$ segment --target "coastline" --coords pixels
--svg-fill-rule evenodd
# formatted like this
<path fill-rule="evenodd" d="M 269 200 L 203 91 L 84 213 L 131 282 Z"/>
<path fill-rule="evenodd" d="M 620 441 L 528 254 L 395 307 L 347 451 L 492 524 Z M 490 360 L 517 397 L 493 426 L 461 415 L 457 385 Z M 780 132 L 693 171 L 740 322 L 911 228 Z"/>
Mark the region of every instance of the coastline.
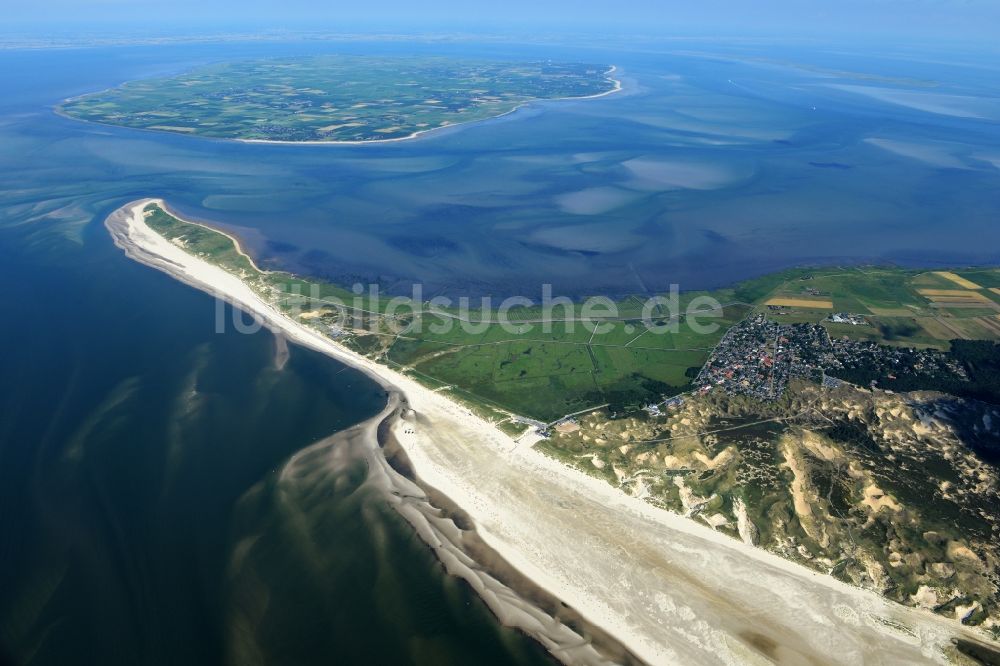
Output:
<path fill-rule="evenodd" d="M 523 108 L 536 103 L 595 99 L 619 92 L 623 89 L 621 80 L 611 76 L 617 71 L 617 66 L 612 64 L 604 74 L 605 78 L 614 84 L 612 89 L 597 94 L 572 97 L 562 97 L 527 100 L 502 113 L 485 118 L 473 119 L 427 129 L 415 131 L 406 136 L 387 139 L 353 140 L 307 140 L 299 141 L 264 139 L 253 139 L 203 136 L 196 134 L 157 129 L 133 127 L 79 118 L 65 112 L 62 107 L 67 103 L 94 93 L 87 93 L 62 100 L 53 110 L 55 114 L 71 120 L 105 126 L 176 135 L 215 141 L 230 141 L 243 144 L 330 146 L 354 146 L 393 143 L 412 140 L 427 135 L 450 129 L 493 120 L 510 115 Z"/>
<path fill-rule="evenodd" d="M 985 643 L 983 635 L 928 612 L 906 608 L 733 539 L 625 494 L 606 484 L 544 456 L 524 441 L 516 442 L 457 403 L 406 376 L 352 352 L 272 308 L 237 278 L 172 244 L 145 225 L 140 211 L 153 200 L 129 203 L 111 215 L 105 223 L 126 255 L 256 315 L 288 338 L 363 371 L 399 400 L 377 420 L 400 446 L 420 482 L 445 497 L 467 515 L 484 544 L 541 589 L 575 609 L 585 620 L 603 629 L 638 657 L 650 663 L 751 663 L 771 661 L 855 663 L 882 659 L 902 663 L 945 663 L 944 652 L 956 636 Z M 539 617 L 488 585 L 471 582 L 502 621 L 532 634 L 566 663 L 589 663 L 591 657 L 558 647 L 560 639 L 539 631 Z M 442 540 L 443 528 L 419 528 L 420 519 L 400 510 L 435 551 L 450 573 L 472 568 L 474 561 L 455 541 Z M 372 434 L 380 425 L 366 424 Z"/>
<path fill-rule="evenodd" d="M 185 284 L 216 297 L 258 319 L 287 346 L 288 341 L 319 352 L 360 371 L 386 391 L 387 404 L 378 415 L 297 452 L 280 468 L 282 481 L 299 477 L 294 468 L 300 459 L 313 459 L 316 452 L 338 444 L 348 446 L 368 462 L 369 482 L 380 488 L 383 496 L 434 553 L 447 573 L 467 583 L 485 603 L 500 623 L 532 637 L 562 663 L 599 666 L 610 663 L 633 664 L 644 663 L 615 638 L 519 572 L 477 535 L 470 518 L 457 504 L 420 480 L 395 435 L 401 414 L 409 410 L 406 395 L 384 377 L 370 370 L 373 364 L 311 330 L 298 325 L 266 304 L 238 279 L 170 244 L 142 222 L 141 209 L 154 202 L 172 215 L 176 215 L 162 199 L 146 199 L 126 205 L 112 213 L 104 223 L 116 244 L 129 258 L 160 271 Z M 239 241 L 231 235 L 195 221 L 185 220 L 229 237 L 242 254 Z M 205 272 L 224 278 L 222 284 L 207 282 Z M 132 234 L 138 229 L 142 240 Z M 193 261 L 185 266 L 185 256 Z"/>

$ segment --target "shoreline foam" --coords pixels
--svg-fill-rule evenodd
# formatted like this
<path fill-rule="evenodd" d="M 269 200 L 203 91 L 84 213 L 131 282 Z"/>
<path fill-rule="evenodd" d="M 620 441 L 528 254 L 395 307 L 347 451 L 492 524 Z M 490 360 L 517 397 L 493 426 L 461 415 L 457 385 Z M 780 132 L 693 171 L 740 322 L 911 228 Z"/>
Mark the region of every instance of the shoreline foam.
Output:
<path fill-rule="evenodd" d="M 147 227 L 141 214 L 152 199 L 124 205 L 106 223 L 117 245 L 131 257 L 258 316 L 291 340 L 359 369 L 406 403 L 385 425 L 400 444 L 420 481 L 447 498 L 471 519 L 482 542 L 533 583 L 569 606 L 648 663 L 696 663 L 830 662 L 948 663 L 945 654 L 956 637 L 985 642 L 983 634 L 931 613 L 900 606 L 870 592 L 853 587 L 628 496 L 605 483 L 544 456 L 524 442 L 516 442 L 457 403 L 406 376 L 348 350 L 310 328 L 275 310 L 236 277 L 184 251 Z M 594 655 L 571 654 L 548 644 L 536 615 L 528 622 L 523 599 L 496 616 L 540 639 L 560 660 L 587 664 Z M 451 573 L 458 562 L 475 564 L 462 549 L 441 551 L 441 534 L 421 533 Z M 476 587 L 490 606 L 505 601 L 493 589 Z"/>

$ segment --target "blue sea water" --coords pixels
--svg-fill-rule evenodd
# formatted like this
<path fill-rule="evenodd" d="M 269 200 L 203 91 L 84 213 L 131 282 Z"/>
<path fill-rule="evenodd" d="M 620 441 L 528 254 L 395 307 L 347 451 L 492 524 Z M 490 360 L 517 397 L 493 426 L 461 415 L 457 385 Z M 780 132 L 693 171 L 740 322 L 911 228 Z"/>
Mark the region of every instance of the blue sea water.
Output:
<path fill-rule="evenodd" d="M 543 282 L 568 295 L 647 293 L 678 283 L 683 288 L 711 287 L 801 263 L 876 262 L 934 265 L 1000 262 L 1000 63 L 985 57 L 718 42 L 599 42 L 590 46 L 352 41 L 317 43 L 128 46 L 0 52 L 0 263 L 5 291 L 0 367 L 0 657 L 24 663 L 214 663 L 233 658 L 232 620 L 257 610 L 263 652 L 290 662 L 372 656 L 396 663 L 476 663 L 540 660 L 537 646 L 498 627 L 468 592 L 442 575 L 428 552 L 364 490 L 362 469 L 345 476 L 320 533 L 289 533 L 273 470 L 297 450 L 379 411 L 385 399 L 373 384 L 331 361 L 293 347 L 288 365 L 278 368 L 271 335 L 216 335 L 212 300 L 123 257 L 100 225 L 110 211 L 135 198 L 159 195 L 184 214 L 226 225 L 265 263 L 347 282 L 377 280 L 397 291 L 423 281 L 426 294 L 538 294 Z M 499 119 L 450 129 L 412 141 L 368 146 L 261 146 L 91 125 L 57 116 L 51 109 L 62 99 L 141 77 L 168 75 L 210 61 L 314 52 L 411 53 L 584 60 L 617 64 L 625 90 L 601 99 L 539 103 Z M 249 538 L 256 595 L 242 596 L 226 585 L 235 547 Z M 322 543 L 329 557 L 318 564 L 300 558 L 304 542 Z"/>
<path fill-rule="evenodd" d="M 1000 62 L 951 56 L 956 64 L 929 62 L 931 55 L 890 57 L 842 50 L 676 43 L 586 49 L 544 46 L 349 42 L 345 43 L 146 47 L 4 54 L 3 160 L 7 181 L 1 194 L 5 218 L 76 214 L 78 222 L 132 196 L 159 195 L 188 215 L 225 224 L 241 235 L 264 262 L 345 282 L 377 280 L 401 292 L 419 280 L 427 292 L 536 295 L 545 281 L 566 295 L 642 293 L 680 284 L 682 289 L 713 287 L 783 267 L 807 263 L 868 262 L 918 264 L 992 263 L 997 261 L 1000 163 Z M 539 103 L 500 119 L 454 128 L 408 142 L 360 146 L 259 146 L 90 125 L 56 116 L 49 109 L 62 98 L 140 77 L 166 75 L 211 60 L 322 51 L 378 53 L 429 52 L 472 56 L 577 59 L 617 64 L 624 84 L 623 92 L 598 99 Z"/>
<path fill-rule="evenodd" d="M 370 483 L 364 459 L 337 466 L 323 464 L 310 482 L 282 480 L 281 471 L 291 456 L 383 410 L 385 391 L 361 374 L 314 352 L 292 346 L 286 351 L 270 333 L 216 333 L 214 299 L 124 257 L 101 224 L 107 213 L 162 179 L 181 189 L 185 171 L 151 155 L 142 177 L 92 153 L 96 146 L 51 120 L 50 99 L 135 69 L 136 55 L 113 51 L 3 53 L 3 179 L 0 209 L 0 279 L 4 292 L 0 350 L 0 665 L 244 664 L 248 663 L 547 664 L 551 661 L 537 643 L 500 625 L 467 585 L 445 575 L 433 554 Z M 153 68 L 160 54 L 139 68 Z"/>

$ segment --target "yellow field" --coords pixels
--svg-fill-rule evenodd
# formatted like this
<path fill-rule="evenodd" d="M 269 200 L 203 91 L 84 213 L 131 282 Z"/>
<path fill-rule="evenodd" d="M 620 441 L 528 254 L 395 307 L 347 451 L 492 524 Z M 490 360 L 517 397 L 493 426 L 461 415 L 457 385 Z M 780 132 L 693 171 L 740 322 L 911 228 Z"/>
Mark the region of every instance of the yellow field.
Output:
<path fill-rule="evenodd" d="M 766 301 L 765 305 L 770 305 L 788 307 L 798 307 L 818 309 L 833 309 L 833 304 L 831 300 L 812 299 L 789 297 L 775 297 Z"/>
<path fill-rule="evenodd" d="M 974 291 L 962 290 L 934 289 L 918 289 L 917 292 L 935 302 L 946 301 L 955 301 L 960 302 L 965 301 L 984 302 L 991 303 L 992 301 L 982 293 Z"/>
<path fill-rule="evenodd" d="M 968 334 L 964 331 L 945 319 L 937 319 L 936 321 L 943 327 L 954 334 L 952 337 L 956 337 L 962 339 L 969 339 Z"/>
<path fill-rule="evenodd" d="M 1000 306 L 990 303 L 984 303 L 965 300 L 967 301 L 937 301 L 932 303 L 932 307 L 963 313 L 955 315 L 961 317 L 970 316 L 977 316 L 981 314 L 985 311 L 1000 311 Z M 972 315 L 967 313 L 972 312 Z"/>
<path fill-rule="evenodd" d="M 940 340 L 949 340 L 955 338 L 957 331 L 948 327 L 947 323 L 928 317 L 923 317 L 917 320 L 921 327 L 934 338 Z"/>
<path fill-rule="evenodd" d="M 994 293 L 995 294 L 1000 295 L 1000 288 L 990 288 L 990 291 Z"/>
<path fill-rule="evenodd" d="M 935 271 L 934 274 L 944 278 L 966 289 L 981 289 L 981 286 L 952 272 L 944 271 Z"/>
<path fill-rule="evenodd" d="M 1000 336 L 1000 315 L 992 317 L 983 317 L 977 318 L 977 322 L 985 329 L 991 332 L 995 338 L 996 337 Z"/>
<path fill-rule="evenodd" d="M 970 318 L 951 318 L 939 320 L 956 333 L 956 337 L 972 340 L 997 339 L 1000 335 L 1000 322 L 990 316 Z"/>

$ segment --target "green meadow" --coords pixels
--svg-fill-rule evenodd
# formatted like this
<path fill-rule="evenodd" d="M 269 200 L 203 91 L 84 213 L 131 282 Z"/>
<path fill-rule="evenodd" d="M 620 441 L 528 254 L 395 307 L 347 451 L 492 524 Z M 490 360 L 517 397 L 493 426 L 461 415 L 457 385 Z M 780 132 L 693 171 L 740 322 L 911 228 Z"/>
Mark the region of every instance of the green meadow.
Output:
<path fill-rule="evenodd" d="M 548 422 L 573 412 L 607 404 L 613 411 L 630 409 L 685 391 L 723 334 L 753 311 L 762 311 L 777 322 L 821 323 L 832 336 L 871 340 L 880 344 L 947 349 L 953 339 L 1000 339 L 1000 294 L 987 285 L 1000 284 L 1000 271 L 993 269 L 966 270 L 948 274 L 967 281 L 964 287 L 942 273 L 891 268 L 843 268 L 799 269 L 766 276 L 713 292 L 684 293 L 669 307 L 643 309 L 649 297 L 631 296 L 614 302 L 612 310 L 596 307 L 593 316 L 584 322 L 580 303 L 567 307 L 520 306 L 510 309 L 501 323 L 496 307 L 485 312 L 474 302 L 469 312 L 428 302 L 392 307 L 388 298 L 354 293 L 339 286 L 281 272 L 261 271 L 228 236 L 203 226 L 181 221 L 154 205 L 147 211 L 147 224 L 172 241 L 239 276 L 288 315 L 335 338 L 352 349 L 409 374 L 433 388 L 449 392 L 492 418 L 512 413 Z M 863 316 L 863 326 L 831 322 L 829 316 L 837 311 Z M 768 306 L 775 298 L 782 302 L 829 303 L 832 307 Z"/>
<path fill-rule="evenodd" d="M 608 77 L 609 65 L 541 62 L 496 62 L 434 57 L 374 57 L 328 55 L 294 58 L 240 61 L 207 66 L 177 76 L 129 82 L 115 88 L 67 100 L 59 110 L 71 117 L 105 124 L 226 139 L 287 141 L 354 142 L 405 138 L 417 132 L 498 116 L 532 100 L 593 96 L 614 89 L 614 81 Z"/>
<path fill-rule="evenodd" d="M 478 405 L 548 421 L 577 410 L 604 404 L 625 408 L 639 406 L 685 390 L 725 331 L 748 314 L 749 306 L 731 302 L 732 293 L 719 293 L 728 299 L 719 310 L 707 305 L 691 308 L 692 318 L 714 330 L 700 334 L 689 324 L 688 307 L 701 293 L 680 295 L 677 302 L 678 316 L 668 317 L 666 310 L 650 308 L 649 327 L 643 320 L 643 300 L 632 296 L 614 303 L 615 314 L 594 315 L 592 322 L 582 321 L 579 303 L 572 312 L 558 305 L 547 314 L 541 306 L 512 308 L 502 324 L 495 309 L 488 311 L 486 320 L 478 307 L 466 315 L 456 308 L 432 307 L 424 302 L 389 313 L 387 298 L 378 301 L 331 284 L 317 282 L 280 272 L 261 272 L 239 250 L 229 237 L 202 226 L 178 220 L 154 205 L 147 211 L 147 223 L 158 232 L 188 250 L 236 274 L 288 314 L 360 352 L 410 374 L 433 387 L 446 389 Z"/>

